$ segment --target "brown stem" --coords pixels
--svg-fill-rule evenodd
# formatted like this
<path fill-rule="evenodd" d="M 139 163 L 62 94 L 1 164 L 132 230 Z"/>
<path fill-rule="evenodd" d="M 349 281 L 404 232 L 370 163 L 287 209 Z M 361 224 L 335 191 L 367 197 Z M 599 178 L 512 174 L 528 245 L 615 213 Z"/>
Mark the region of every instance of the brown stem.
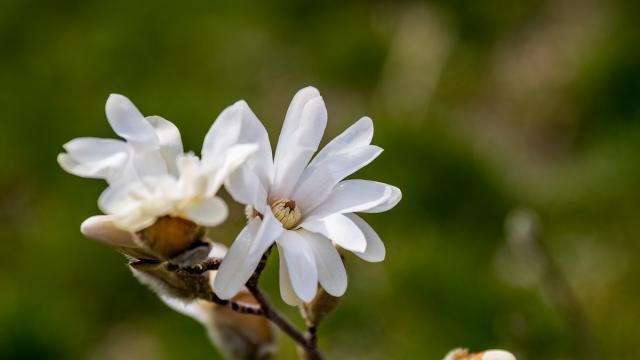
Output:
<path fill-rule="evenodd" d="M 268 318 L 271 322 L 279 328 L 296 342 L 299 346 L 303 348 L 308 360 L 322 360 L 324 359 L 317 347 L 315 341 L 311 341 L 290 322 L 271 306 L 267 299 L 260 289 L 255 285 L 248 287 L 250 292 L 251 292 L 261 306 L 264 312 L 264 316 Z"/>
<path fill-rule="evenodd" d="M 273 307 L 258 286 L 258 282 L 261 275 L 266 266 L 268 258 L 272 250 L 272 245 L 263 255 L 253 274 L 245 284 L 258 303 L 259 307 L 241 304 L 233 301 L 221 299 L 212 291 L 205 294 L 200 294 L 200 297 L 220 305 L 225 306 L 239 313 L 262 316 L 268 319 L 296 342 L 305 352 L 306 359 L 311 360 L 323 360 L 324 358 L 317 347 L 317 340 L 315 326 L 310 326 L 305 335 L 300 331 L 288 320 Z M 201 263 L 192 266 L 182 267 L 178 265 L 169 264 L 167 268 L 171 271 L 184 271 L 190 274 L 198 275 L 210 270 L 217 270 L 223 259 L 215 258 L 210 258 Z"/>

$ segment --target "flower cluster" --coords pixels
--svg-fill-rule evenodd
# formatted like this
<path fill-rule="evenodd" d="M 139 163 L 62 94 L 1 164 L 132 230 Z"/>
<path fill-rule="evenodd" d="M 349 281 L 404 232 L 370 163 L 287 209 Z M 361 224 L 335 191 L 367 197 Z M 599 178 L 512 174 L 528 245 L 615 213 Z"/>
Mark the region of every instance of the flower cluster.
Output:
<path fill-rule="evenodd" d="M 220 299 L 231 299 L 240 293 L 258 265 L 263 254 L 275 244 L 280 254 L 280 288 L 283 301 L 295 305 L 311 302 L 318 291 L 318 283 L 329 295 L 337 297 L 343 295 L 347 286 L 347 276 L 339 251 L 346 250 L 367 261 L 383 261 L 386 250 L 379 236 L 356 212 L 382 212 L 393 208 L 401 198 L 401 191 L 393 186 L 369 180 L 345 179 L 375 159 L 383 150 L 370 144 L 373 134 L 373 121 L 365 116 L 317 152 L 327 121 L 327 112 L 323 99 L 315 88 L 307 87 L 297 93 L 289 106 L 274 154 L 266 130 L 245 101 L 238 101 L 220 114 L 205 137 L 200 157 L 184 151 L 179 131 L 174 124 L 158 116 L 145 116 L 124 96 L 111 94 L 106 104 L 106 116 L 115 133 L 123 139 L 77 138 L 64 145 L 65 152 L 57 156 L 60 167 L 75 175 L 106 180 L 108 185 L 97 201 L 104 214 L 91 217 L 82 224 L 81 230 L 85 235 L 105 242 L 135 259 L 172 259 L 202 240 L 204 229 L 221 224 L 228 216 L 227 205 L 217 194 L 223 185 L 234 200 L 246 206 L 248 223 L 238 235 L 225 256 L 213 282 L 213 290 Z"/>

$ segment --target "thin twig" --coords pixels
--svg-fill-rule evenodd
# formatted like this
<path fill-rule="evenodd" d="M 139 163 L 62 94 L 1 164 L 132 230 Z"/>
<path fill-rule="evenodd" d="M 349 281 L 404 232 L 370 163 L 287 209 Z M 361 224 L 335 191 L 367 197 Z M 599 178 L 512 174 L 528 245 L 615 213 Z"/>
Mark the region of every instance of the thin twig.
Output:
<path fill-rule="evenodd" d="M 323 360 L 323 357 L 315 345 L 315 344 L 308 340 L 306 336 L 301 332 L 290 322 L 285 318 L 274 308 L 270 304 L 260 289 L 256 286 L 249 286 L 249 290 L 253 295 L 264 311 L 264 316 L 268 318 L 272 323 L 278 327 L 296 342 L 300 346 L 302 347 L 310 360 Z"/>

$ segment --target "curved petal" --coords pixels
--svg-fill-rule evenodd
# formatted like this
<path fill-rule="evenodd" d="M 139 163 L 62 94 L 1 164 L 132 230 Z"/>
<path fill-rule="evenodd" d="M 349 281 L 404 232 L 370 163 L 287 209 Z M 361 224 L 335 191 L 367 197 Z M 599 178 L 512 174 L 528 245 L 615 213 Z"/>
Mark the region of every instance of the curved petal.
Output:
<path fill-rule="evenodd" d="M 213 165 L 205 163 L 204 165 L 208 167 L 213 166 L 207 170 L 212 171 L 212 172 L 207 185 L 207 194 L 212 195 L 216 193 L 227 178 L 251 156 L 257 151 L 258 147 L 254 144 L 239 144 L 231 146 L 228 150 L 226 150 L 223 156 L 223 161 Z"/>
<path fill-rule="evenodd" d="M 126 153 L 119 153 L 104 159 L 98 162 L 80 162 L 76 160 L 70 155 L 65 153 L 60 153 L 57 158 L 58 164 L 66 171 L 74 175 L 82 177 L 91 178 L 104 179 L 110 183 L 116 181 L 126 163 L 128 156 Z"/>
<path fill-rule="evenodd" d="M 122 153 L 126 154 L 130 151 L 130 147 L 122 140 L 87 137 L 82 137 L 71 140 L 62 146 L 68 154 L 76 161 L 85 163 L 92 162 L 98 162 Z"/>
<path fill-rule="evenodd" d="M 317 291 L 318 277 L 318 272 L 313 251 L 309 244 L 308 240 L 300 235 L 295 231 L 288 230 L 283 232 L 276 241 L 280 247 L 282 259 L 286 264 L 291 282 L 292 287 L 298 297 L 305 302 L 311 302 L 315 296 Z"/>
<path fill-rule="evenodd" d="M 318 279 L 322 287 L 331 295 L 335 297 L 340 297 L 345 293 L 347 286 L 347 274 L 342 260 L 338 252 L 329 239 L 321 235 L 305 231 L 299 231 L 300 235 L 307 239 L 310 246 L 314 254 L 318 272 Z"/>
<path fill-rule="evenodd" d="M 282 231 L 282 227 L 279 221 L 274 218 L 272 212 L 265 212 L 264 220 L 254 217 L 238 236 L 232 245 L 224 259 L 217 273 L 214 283 L 214 291 L 221 299 L 229 299 L 238 293 L 244 286 L 258 264 L 261 257 L 264 253 L 273 243 Z"/>
<path fill-rule="evenodd" d="M 349 218 L 341 214 L 334 214 L 321 218 L 310 218 L 303 221 L 300 226 L 307 230 L 324 235 L 333 241 L 338 245 L 348 250 L 353 251 L 364 252 L 366 248 L 367 243 L 363 233 Z"/>
<path fill-rule="evenodd" d="M 218 225 L 226 220 L 228 213 L 228 208 L 225 202 L 221 198 L 216 196 L 217 197 L 206 197 L 197 202 L 190 204 L 181 211 L 187 218 L 200 225 L 211 227 Z"/>
<path fill-rule="evenodd" d="M 234 200 L 242 204 L 247 204 L 252 205 L 262 213 L 267 201 L 267 191 L 255 172 L 245 166 L 243 166 L 230 174 L 225 181 L 225 187 Z"/>
<path fill-rule="evenodd" d="M 368 262 L 380 262 L 384 260 L 386 253 L 384 244 L 378 235 L 368 223 L 358 216 L 354 214 L 346 214 L 346 216 L 357 225 L 364 235 L 367 243 L 366 248 L 364 252 L 353 252 L 355 255 Z"/>
<path fill-rule="evenodd" d="M 362 210 L 363 212 L 374 213 L 378 213 L 388 211 L 394 207 L 398 204 L 402 197 L 402 193 L 400 189 L 394 186 L 388 185 L 391 189 L 391 192 L 385 201 L 374 207 L 367 210 Z"/>
<path fill-rule="evenodd" d="M 340 181 L 371 162 L 383 151 L 377 146 L 369 145 L 364 147 L 359 147 L 351 151 L 337 153 L 312 167 L 307 168 L 300 181 L 298 186 L 295 191 L 293 197 L 303 211 L 309 211 L 326 199 L 329 194 L 335 185 Z"/>
<path fill-rule="evenodd" d="M 390 203 L 397 203 L 400 199 L 396 196 L 399 191 L 397 188 L 383 183 L 366 180 L 346 180 L 339 183 L 331 192 L 327 199 L 317 207 L 309 212 L 309 216 L 314 216 L 321 217 L 335 213 L 347 213 L 367 211 L 382 207 L 390 208 Z M 393 199 L 389 200 L 393 195 Z"/>
<path fill-rule="evenodd" d="M 107 118 L 111 126 L 116 133 L 136 147 L 142 147 L 157 146 L 159 142 L 154 128 L 147 122 L 142 114 L 128 98 L 122 95 L 116 94 L 111 94 L 107 100 L 105 110 Z"/>
<path fill-rule="evenodd" d="M 258 151 L 255 155 L 256 159 L 254 170 L 258 175 L 264 186 L 267 186 L 270 182 L 273 170 L 273 163 L 272 152 L 267 132 L 266 130 L 245 101 L 239 101 L 227 108 L 220 114 L 206 135 L 202 150 L 202 158 L 204 163 L 214 163 L 220 160 L 224 155 L 227 149 L 236 144 L 256 144 L 258 147 Z"/>
<path fill-rule="evenodd" d="M 301 304 L 302 300 L 298 297 L 293 289 L 291 282 L 289 271 L 286 264 L 286 261 L 281 257 L 279 264 L 279 285 L 281 297 L 286 304 L 293 306 L 297 306 Z M 281 246 L 278 245 L 278 250 L 280 254 L 283 254 L 283 250 Z"/>
<path fill-rule="evenodd" d="M 286 117 L 275 154 L 274 165 L 273 196 L 287 198 L 291 195 L 301 175 L 318 147 L 326 126 L 327 114 L 324 102 L 315 89 L 306 88 L 302 90 L 294 97 Z M 310 94 L 316 94 L 313 98 Z"/>
<path fill-rule="evenodd" d="M 368 117 L 363 117 L 356 122 L 331 141 L 321 150 L 317 154 L 312 161 L 309 166 L 312 167 L 337 154 L 348 152 L 352 151 L 360 147 L 365 147 L 370 144 L 373 137 L 374 128 L 372 120 Z"/>
<path fill-rule="evenodd" d="M 237 144 L 241 132 L 242 122 L 242 110 L 239 102 L 237 102 L 223 110 L 213 123 L 206 135 L 202 146 L 201 154 L 203 162 L 212 163 L 219 161 L 225 151 L 231 146 Z"/>
<path fill-rule="evenodd" d="M 104 179 L 110 182 L 115 181 L 124 170 L 131 150 L 130 146 L 121 140 L 84 137 L 74 139 L 62 146 L 68 152 L 59 154 L 57 159 L 60 166 L 66 171 L 77 176 Z"/>
<path fill-rule="evenodd" d="M 183 154 L 184 151 L 180 133 L 177 127 L 171 122 L 159 116 L 150 116 L 145 118 L 154 129 L 159 140 L 160 150 L 170 174 L 177 175 L 177 171 L 176 162 L 179 155 Z"/>
<path fill-rule="evenodd" d="M 112 247 L 137 247 L 135 240 L 135 235 L 130 232 L 121 229 L 115 226 L 113 216 L 109 215 L 97 215 L 88 218 L 82 223 L 80 229 L 82 234 L 90 238 L 104 243 Z"/>

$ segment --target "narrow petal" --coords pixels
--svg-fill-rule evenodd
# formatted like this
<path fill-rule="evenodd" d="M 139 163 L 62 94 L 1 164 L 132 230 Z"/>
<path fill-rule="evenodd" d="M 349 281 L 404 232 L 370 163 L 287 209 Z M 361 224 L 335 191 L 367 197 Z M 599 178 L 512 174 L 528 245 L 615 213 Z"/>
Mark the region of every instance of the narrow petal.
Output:
<path fill-rule="evenodd" d="M 270 212 L 266 212 L 263 220 L 256 218 L 250 221 L 249 223 L 238 236 L 230 248 L 221 265 L 217 273 L 214 283 L 214 290 L 219 297 L 223 299 L 227 299 L 231 298 L 239 292 L 244 286 L 246 282 L 251 276 L 265 251 L 270 247 L 282 231 L 282 226 L 273 216 Z"/>
<path fill-rule="evenodd" d="M 272 192 L 275 196 L 286 198 L 290 196 L 309 161 L 317 149 L 325 129 L 327 118 L 326 108 L 323 99 L 318 95 L 307 100 L 303 103 L 299 103 L 295 97 L 287 114 L 274 159 L 274 176 Z"/>
<path fill-rule="evenodd" d="M 363 233 L 350 219 L 343 215 L 339 214 L 333 214 L 322 218 L 310 218 L 302 222 L 300 226 L 307 230 L 324 235 L 333 241 L 338 245 L 348 250 L 353 251 L 364 252 L 366 248 L 367 243 Z"/>
<path fill-rule="evenodd" d="M 309 86 L 298 91 L 294 96 L 287 111 L 278 142 L 278 146 L 283 145 L 291 138 L 296 130 L 301 127 L 303 109 L 309 101 L 320 96 L 319 92 L 316 88 Z M 276 159 L 284 155 L 280 154 L 281 150 L 276 150 Z"/>
<path fill-rule="evenodd" d="M 279 283 L 280 293 L 283 301 L 289 305 L 293 306 L 297 306 L 301 304 L 302 300 L 298 297 L 293 289 L 291 282 L 290 275 L 286 263 L 282 257 L 279 262 Z M 278 250 L 281 255 L 284 251 L 281 246 L 278 246 Z"/>
<path fill-rule="evenodd" d="M 65 153 L 58 154 L 57 160 L 60 166 L 66 171 L 77 176 L 89 178 L 104 179 L 110 183 L 116 180 L 124 167 L 126 163 L 128 156 L 126 153 L 119 153 L 98 162 L 80 162 L 76 160 L 71 156 Z"/>
<path fill-rule="evenodd" d="M 314 254 L 308 240 L 301 236 L 295 231 L 288 230 L 283 232 L 277 240 L 277 242 L 281 249 L 282 261 L 286 262 L 286 266 L 289 271 L 289 275 L 292 287 L 298 297 L 305 302 L 310 302 L 315 296 L 317 291 L 318 275 Z"/>
<path fill-rule="evenodd" d="M 369 145 L 364 147 L 360 147 L 352 151 L 341 153 L 337 153 L 311 168 L 306 169 L 293 196 L 297 203 L 303 211 L 309 211 L 326 199 L 335 185 L 346 177 L 373 161 L 383 150 L 376 146 Z"/>
<path fill-rule="evenodd" d="M 249 254 L 252 241 L 254 240 L 261 224 L 260 220 L 256 218 L 250 221 L 235 239 L 224 258 L 215 278 L 213 288 L 215 292 L 220 298 L 229 299 L 236 295 L 244 286 L 246 282 L 257 265 L 251 264 L 249 260 Z"/>
<path fill-rule="evenodd" d="M 111 126 L 116 133 L 136 147 L 141 147 L 158 146 L 159 142 L 154 128 L 147 122 L 142 114 L 129 99 L 124 96 L 117 94 L 111 94 L 107 100 L 105 108 L 107 118 Z"/>
<path fill-rule="evenodd" d="M 122 140 L 87 137 L 82 137 L 71 140 L 62 146 L 65 150 L 74 160 L 85 163 L 86 162 L 99 162 L 103 160 L 114 156 L 121 153 L 125 154 L 129 152 L 129 146 Z"/>
<path fill-rule="evenodd" d="M 307 240 L 313 251 L 318 271 L 318 278 L 321 285 L 329 294 L 336 297 L 340 297 L 345 293 L 347 286 L 347 274 L 342 260 L 338 252 L 329 239 L 321 235 L 302 230 L 298 232 Z"/>
<path fill-rule="evenodd" d="M 216 196 L 217 197 L 207 197 L 197 202 L 190 204 L 181 211 L 187 218 L 200 225 L 212 227 L 220 224 L 228 217 L 228 208 L 225 202 L 221 198 Z"/>
<path fill-rule="evenodd" d="M 179 155 L 183 154 L 184 151 L 180 133 L 177 127 L 169 121 L 159 116 L 148 116 L 146 119 L 154 129 L 159 140 L 161 153 L 170 174 L 177 175 L 176 161 Z"/>
<path fill-rule="evenodd" d="M 370 144 L 373 137 L 374 128 L 372 120 L 368 117 L 363 117 L 356 122 L 327 144 L 314 158 L 310 165 L 313 166 L 321 163 L 336 154 L 349 152 L 361 147 L 365 147 Z"/>
<path fill-rule="evenodd" d="M 389 199 L 392 195 L 395 198 L 391 201 L 396 203 L 400 200 L 396 196 L 399 191 L 395 191 L 395 187 L 379 182 L 364 180 L 347 180 L 339 183 L 331 192 L 327 199 L 317 207 L 309 212 L 309 216 L 314 216 L 321 217 L 335 213 L 347 213 L 368 211 L 377 208 L 382 204 L 388 208 Z"/>
<path fill-rule="evenodd" d="M 364 260 L 370 262 L 380 262 L 384 260 L 386 253 L 384 244 L 378 235 L 369 224 L 357 215 L 353 214 L 347 214 L 346 216 L 357 225 L 364 235 L 367 243 L 366 248 L 364 252 L 358 252 L 354 251 L 353 253 Z"/>

